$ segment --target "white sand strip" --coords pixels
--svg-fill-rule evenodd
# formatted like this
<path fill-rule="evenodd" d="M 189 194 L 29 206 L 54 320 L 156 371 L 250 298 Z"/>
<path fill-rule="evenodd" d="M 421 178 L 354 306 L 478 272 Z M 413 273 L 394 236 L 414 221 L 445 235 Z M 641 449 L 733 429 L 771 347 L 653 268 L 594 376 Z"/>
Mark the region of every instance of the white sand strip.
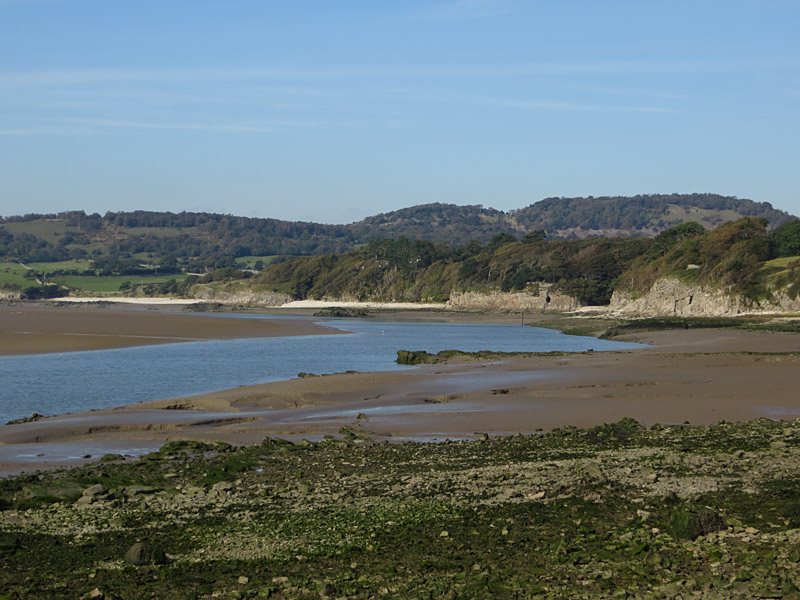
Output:
<path fill-rule="evenodd" d="M 280 306 L 280 308 L 310 308 L 310 309 L 339 307 L 344 308 L 379 309 L 426 310 L 434 309 L 443 310 L 447 308 L 446 303 L 423 303 L 401 302 L 355 302 L 333 301 L 307 300 L 301 300 L 299 301 L 293 301 Z"/>
<path fill-rule="evenodd" d="M 107 302 L 146 305 L 188 305 L 201 303 L 208 301 L 193 299 L 159 298 L 143 297 L 112 297 L 64 297 L 52 299 L 47 301 L 78 303 L 84 303 Z"/>

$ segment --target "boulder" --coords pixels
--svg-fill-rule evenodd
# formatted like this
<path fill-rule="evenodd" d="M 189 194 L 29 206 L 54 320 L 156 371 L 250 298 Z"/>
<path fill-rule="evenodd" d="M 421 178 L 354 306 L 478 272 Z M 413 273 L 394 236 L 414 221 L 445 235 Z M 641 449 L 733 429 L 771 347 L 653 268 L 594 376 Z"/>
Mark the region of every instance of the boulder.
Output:
<path fill-rule="evenodd" d="M 106 488 L 100 483 L 93 485 L 83 491 L 83 497 L 93 497 L 106 493 Z"/>
<path fill-rule="evenodd" d="M 130 563 L 137 566 L 151 564 L 167 564 L 167 559 L 166 554 L 159 548 L 153 546 L 147 542 L 137 542 L 125 553 L 125 560 Z"/>
<path fill-rule="evenodd" d="M 702 535 L 704 536 L 714 532 L 726 529 L 727 525 L 721 515 L 709 508 L 689 509 L 683 507 L 679 507 L 674 510 L 670 524 L 670 531 L 674 537 L 689 540 L 694 540 Z"/>

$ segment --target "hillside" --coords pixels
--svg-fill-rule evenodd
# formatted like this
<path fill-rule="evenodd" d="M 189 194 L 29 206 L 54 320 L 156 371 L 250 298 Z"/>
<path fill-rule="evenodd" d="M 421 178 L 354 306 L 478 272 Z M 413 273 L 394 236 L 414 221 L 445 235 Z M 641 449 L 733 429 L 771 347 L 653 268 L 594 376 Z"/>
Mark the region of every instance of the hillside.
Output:
<path fill-rule="evenodd" d="M 633 261 L 617 283 L 612 305 L 623 312 L 651 315 L 683 315 L 736 314 L 753 310 L 797 310 L 800 305 L 800 221 L 790 221 L 770 233 L 765 219 L 746 218 L 727 223 L 705 233 L 698 225 L 685 224 L 658 235 L 649 250 Z"/>
<path fill-rule="evenodd" d="M 414 240 L 426 240 L 434 242 L 446 242 L 450 244 L 465 244 L 473 240 L 485 243 L 489 241 L 493 235 L 500 233 L 519 234 L 529 233 L 528 229 L 521 229 L 505 212 L 477 205 L 461 206 L 450 204 L 435 203 L 415 206 L 373 216 L 348 226 L 358 239 L 366 241 L 376 239 L 404 237 Z"/>
<path fill-rule="evenodd" d="M 0 260 L 11 262 L 38 262 L 114 258 L 119 260 L 132 259 L 138 263 L 158 264 L 166 260 L 169 267 L 175 259 L 184 270 L 206 270 L 225 258 L 252 265 L 261 260 L 264 264 L 278 257 L 331 254 L 352 250 L 371 240 L 400 237 L 459 245 L 475 240 L 484 244 L 500 232 L 518 236 L 544 229 L 549 239 L 597 237 L 651 237 L 664 230 L 684 222 L 696 221 L 708 228 L 745 216 L 764 217 L 773 229 L 794 217 L 767 204 L 709 194 L 601 198 L 551 198 L 508 213 L 489 208 L 436 203 L 416 206 L 378 215 L 348 225 L 332 225 L 204 213 L 177 213 L 140 211 L 86 215 L 82 210 L 45 215 L 12 216 L 0 219 Z"/>
<path fill-rule="evenodd" d="M 299 258 L 269 267 L 247 283 L 255 289 L 265 288 L 288 294 L 294 298 L 373 300 L 416 302 L 446 302 L 457 292 L 527 292 L 537 296 L 543 286 L 573 297 L 583 304 L 606 304 L 610 299 L 614 280 L 622 274 L 626 266 L 649 248 L 650 240 L 632 238 L 548 241 L 531 233 L 520 242 L 508 234 L 498 234 L 485 247 L 476 242 L 456 247 L 424 241 L 410 241 L 406 239 L 372 241 L 362 249 L 345 254 Z"/>
<path fill-rule="evenodd" d="M 581 305 L 606 305 L 612 302 L 619 309 L 654 292 L 657 297 L 642 313 L 673 314 L 680 302 L 697 297 L 690 314 L 734 313 L 761 308 L 790 309 L 800 296 L 800 221 L 794 220 L 770 232 L 766 219 L 746 217 L 707 231 L 699 223 L 686 223 L 665 231 L 654 238 L 594 238 L 579 240 L 546 240 L 542 234 L 527 234 L 521 241 L 508 234 L 497 234 L 486 246 L 475 242 L 461 246 L 398 239 L 374 241 L 354 252 L 320 257 L 301 257 L 268 267 L 249 280 L 219 284 L 233 290 L 273 291 L 298 299 L 427 302 L 451 302 L 470 294 L 480 297 L 506 295 L 484 308 L 568 310 Z M 567 297 L 574 302 L 550 302 L 557 297 Z M 460 303 L 461 308 L 480 308 Z M 683 283 L 678 291 L 674 281 Z M 704 293 L 710 300 L 701 302 Z"/>
<path fill-rule="evenodd" d="M 793 219 L 788 213 L 774 209 L 770 204 L 712 194 L 676 194 L 666 195 L 654 194 L 626 197 L 548 198 L 527 207 L 511 213 L 519 228 L 527 231 L 539 229 L 547 231 L 550 238 L 567 238 L 635 236 L 653 237 L 662 231 L 687 222 L 696 222 L 711 230 L 723 223 L 743 217 L 760 217 L 767 220 L 771 229 Z"/>

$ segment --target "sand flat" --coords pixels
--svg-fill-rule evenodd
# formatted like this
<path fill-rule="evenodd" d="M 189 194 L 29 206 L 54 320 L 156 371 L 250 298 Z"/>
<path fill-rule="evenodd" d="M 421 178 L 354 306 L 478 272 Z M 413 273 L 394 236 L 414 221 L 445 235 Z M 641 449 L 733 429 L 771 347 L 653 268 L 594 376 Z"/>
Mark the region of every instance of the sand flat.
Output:
<path fill-rule="evenodd" d="M 144 345 L 213 339 L 227 339 L 338 333 L 342 331 L 301 320 L 270 320 L 267 315 L 258 319 L 233 319 L 203 314 L 125 307 L 75 306 L 57 306 L 33 303 L 0 305 L 0 355 L 13 355 L 109 349 Z"/>

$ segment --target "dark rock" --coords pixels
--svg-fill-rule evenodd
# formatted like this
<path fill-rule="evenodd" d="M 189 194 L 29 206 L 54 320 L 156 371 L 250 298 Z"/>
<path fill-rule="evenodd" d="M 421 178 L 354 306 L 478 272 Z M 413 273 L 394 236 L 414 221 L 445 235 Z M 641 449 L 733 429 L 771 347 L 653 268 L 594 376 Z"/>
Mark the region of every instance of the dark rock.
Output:
<path fill-rule="evenodd" d="M 725 521 L 717 512 L 707 508 L 702 508 L 695 510 L 679 507 L 674 510 L 670 524 L 669 529 L 673 536 L 682 539 L 693 540 L 702 535 L 704 536 L 727 528 Z"/>
<path fill-rule="evenodd" d="M 195 453 L 203 453 L 212 450 L 212 445 L 203 442 L 191 440 L 176 440 L 162 445 L 158 452 L 166 454 L 170 453 L 183 452 L 192 454 Z"/>
<path fill-rule="evenodd" d="M 333 597 L 336 593 L 336 589 L 331 582 L 322 582 L 319 586 L 319 592 L 321 596 L 326 597 Z"/>
<path fill-rule="evenodd" d="M 418 353 L 410 351 L 402 350 L 397 350 L 397 358 L 396 360 L 397 364 L 412 365 L 420 364 L 422 360 Z"/>
<path fill-rule="evenodd" d="M 17 537 L 13 535 L 5 533 L 0 533 L 0 553 L 14 551 L 21 547 Z"/>
<path fill-rule="evenodd" d="M 29 416 L 31 417 L 26 417 L 6 422 L 7 425 L 21 424 L 30 422 L 34 422 L 39 420 L 45 418 L 44 416 L 38 413 L 34 412 Z"/>
<path fill-rule="evenodd" d="M 159 548 L 153 546 L 147 542 L 137 542 L 125 553 L 125 560 L 133 565 L 162 564 L 167 564 L 166 554 Z"/>
<path fill-rule="evenodd" d="M 119 454 L 113 453 L 107 453 L 100 458 L 100 462 L 112 462 L 125 460 L 125 457 Z"/>

